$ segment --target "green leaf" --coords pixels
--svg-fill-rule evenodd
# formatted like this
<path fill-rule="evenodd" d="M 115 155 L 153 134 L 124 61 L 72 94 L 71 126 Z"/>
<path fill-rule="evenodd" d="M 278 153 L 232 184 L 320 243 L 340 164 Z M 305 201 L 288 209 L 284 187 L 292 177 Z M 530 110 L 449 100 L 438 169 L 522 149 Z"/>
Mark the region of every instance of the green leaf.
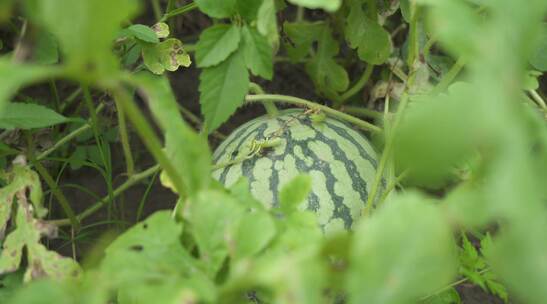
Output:
<path fill-rule="evenodd" d="M 410 0 L 400 0 L 400 7 L 401 13 L 404 19 L 407 23 L 410 23 L 411 19 L 410 4 Z"/>
<path fill-rule="evenodd" d="M 338 10 L 341 5 L 342 1 L 340 0 L 288 0 L 290 3 L 301 6 L 311 9 L 324 9 L 325 11 L 332 12 Z"/>
<path fill-rule="evenodd" d="M 262 36 L 266 36 L 270 44 L 273 48 L 277 50 L 279 43 L 279 35 L 277 21 L 276 11 L 275 0 L 264 0 L 261 5 L 258 12 L 257 17 L 257 29 Z"/>
<path fill-rule="evenodd" d="M 23 276 L 22 272 L 14 272 L 16 273 L 11 273 L 0 278 L 0 292 L 0 303 L 11 303 L 7 301 L 23 286 Z"/>
<path fill-rule="evenodd" d="M 61 303 L 71 303 L 72 300 L 66 287 L 53 280 L 39 280 L 27 285 L 23 288 L 19 289 L 17 293 L 6 303 L 17 304 L 25 304 L 29 303 L 38 304 Z"/>
<path fill-rule="evenodd" d="M 233 53 L 237 50 L 241 37 L 241 32 L 239 27 L 234 25 L 218 24 L 208 28 L 201 33 L 198 43 L 196 45 L 196 52 L 195 54 L 198 67 L 204 68 L 217 65 L 225 60 Z"/>
<path fill-rule="evenodd" d="M 298 175 L 282 187 L 279 195 L 280 207 L 283 212 L 288 215 L 296 211 L 300 204 L 306 199 L 309 194 L 311 190 L 311 180 L 310 176 L 306 175 Z"/>
<path fill-rule="evenodd" d="M 8 184 L 4 187 L 0 189 L 0 240 L 1 240 L 11 215 L 15 198 L 18 193 L 25 193 L 29 191 L 31 202 L 35 211 L 35 215 L 39 218 L 43 217 L 47 212 L 42 203 L 42 189 L 40 180 L 38 174 L 26 166 L 14 165 L 11 171 L 5 174 L 4 178 Z"/>
<path fill-rule="evenodd" d="M 262 4 L 263 0 L 237 0 L 236 5 L 236 9 L 239 14 L 246 20 L 250 22 L 256 19 L 257 15 L 259 9 Z"/>
<path fill-rule="evenodd" d="M 201 108 L 202 112 L 205 117 L 205 125 L 207 132 L 211 132 L 215 130 L 231 116 L 239 106 L 243 105 L 245 95 L 247 94 L 249 85 L 249 76 L 244 59 L 243 52 L 239 51 L 230 56 L 228 59 L 215 67 L 205 68 L 200 75 L 200 88 L 199 86 Z"/>
<path fill-rule="evenodd" d="M 155 24 L 151 27 L 154 32 L 155 32 L 157 37 L 160 38 L 166 38 L 169 36 L 170 32 L 169 25 L 163 22 L 160 22 Z"/>
<path fill-rule="evenodd" d="M 53 77 L 60 74 L 60 70 L 50 67 L 31 65 L 18 64 L 11 61 L 7 58 L 0 58 L 0 79 L 3 79 L 0 83 L 0 114 L 12 95 L 16 93 L 18 89 L 29 84 L 43 80 L 49 77 Z"/>
<path fill-rule="evenodd" d="M 273 76 L 273 56 L 272 49 L 265 36 L 263 36 L 255 29 L 246 26 L 242 29 L 243 43 L 243 50 L 246 64 L 253 74 L 271 80 Z"/>
<path fill-rule="evenodd" d="M 213 18 L 227 18 L 232 16 L 236 11 L 236 5 L 237 0 L 195 0 L 195 2 L 198 6 L 201 11 L 209 16 Z"/>
<path fill-rule="evenodd" d="M 41 64 L 56 64 L 59 60 L 59 55 L 58 44 L 56 38 L 50 33 L 46 31 L 40 31 L 37 37 L 36 44 L 34 51 L 33 58 L 36 63 Z"/>
<path fill-rule="evenodd" d="M 155 31 L 149 27 L 145 25 L 139 24 L 136 24 L 129 26 L 126 30 L 130 35 L 142 41 L 150 43 L 158 43 L 159 41 L 158 36 L 157 36 Z"/>
<path fill-rule="evenodd" d="M 9 130 L 17 128 L 22 129 L 26 129 L 43 128 L 66 122 L 67 118 L 48 108 L 37 104 L 13 103 L 8 103 L 3 112 L 0 112 L 0 129 L 7 129 Z"/>
<path fill-rule="evenodd" d="M 346 90 L 349 85 L 349 77 L 345 69 L 335 61 L 334 57 L 339 53 L 339 47 L 337 42 L 332 36 L 331 28 L 325 24 L 317 34 L 318 49 L 315 55 L 306 65 L 306 70 L 314 82 L 317 88 L 328 96 L 333 92 L 341 92 Z"/>
<path fill-rule="evenodd" d="M 168 80 L 164 77 L 158 77 L 145 73 L 141 73 L 134 79 L 141 90 L 141 94 L 147 100 L 154 117 L 161 127 L 165 132 L 166 151 L 171 160 L 173 165 L 181 176 L 186 187 L 187 194 L 191 195 L 209 186 L 211 177 L 203 172 L 210 172 L 211 168 L 211 155 L 207 140 L 193 131 L 183 120 Z"/>
<path fill-rule="evenodd" d="M 306 22 L 292 23 L 285 22 L 283 25 L 284 31 L 287 35 L 290 42 L 286 42 L 285 45 L 288 54 L 291 59 L 294 62 L 301 60 L 309 54 L 311 48 L 313 43 L 316 39 L 318 31 L 319 33 L 323 25 L 320 23 L 310 23 Z"/>
<path fill-rule="evenodd" d="M 400 165 L 412 171 L 407 178 L 409 182 L 433 188 L 441 187 L 455 178 L 455 169 L 472 156 L 474 142 L 479 142 L 478 134 L 488 134 L 490 125 L 489 117 L 484 117 L 476 111 L 468 111 L 469 107 L 475 104 L 474 93 L 481 89 L 467 83 L 455 83 L 449 89 L 449 93 L 436 96 L 424 96 L 415 99 L 415 106 L 409 109 L 405 115 L 405 119 L 401 123 L 395 142 L 395 151 L 405 151 L 405 153 L 395 153 L 396 159 Z M 461 118 L 464 114 L 466 118 L 466 124 L 461 124 Z M 445 134 L 450 134 L 449 138 Z"/>
<path fill-rule="evenodd" d="M 543 283 L 547 278 L 547 242 L 544 241 L 547 228 L 547 219 L 544 208 L 533 212 L 528 203 L 528 217 L 517 222 L 513 222 L 510 228 L 505 229 L 501 235 L 495 238 L 490 251 L 485 253 L 496 274 L 506 282 L 507 286 L 512 293 L 520 301 L 524 303 L 542 303 L 547 296 L 547 290 Z M 525 206 L 521 204 L 517 205 L 521 208 Z M 493 290 L 497 290 L 496 286 L 492 286 Z"/>
<path fill-rule="evenodd" d="M 190 56 L 185 52 L 181 41 L 174 38 L 172 38 L 156 44 L 147 44 L 142 46 L 142 52 L 144 63 L 149 70 L 155 74 L 161 75 L 166 71 L 176 71 L 180 66 L 189 67 L 191 63 Z"/>
<path fill-rule="evenodd" d="M 233 244 L 233 256 L 235 259 L 239 259 L 252 256 L 258 253 L 265 248 L 269 244 L 276 234 L 276 226 L 272 217 L 269 213 L 262 211 L 256 211 L 254 212 L 249 212 L 244 215 L 235 231 L 234 238 L 230 243 Z"/>
<path fill-rule="evenodd" d="M 369 219 L 357 227 L 354 241 L 350 256 L 350 266 L 348 272 L 348 289 L 350 297 L 349 303 L 411 303 L 422 297 L 432 293 L 448 284 L 455 277 L 457 264 L 452 233 L 448 224 L 443 217 L 442 211 L 426 198 L 413 193 L 407 193 L 388 202 Z"/>
<path fill-rule="evenodd" d="M 543 30 L 534 52 L 529 61 L 532 66 L 540 71 L 545 72 L 547 71 L 547 23 L 543 23 Z"/>
<path fill-rule="evenodd" d="M 460 296 L 459 295 L 455 288 L 450 288 L 450 289 L 435 295 L 420 303 L 431 304 L 460 304 L 461 302 Z"/>
<path fill-rule="evenodd" d="M 182 272 L 191 272 L 193 267 L 192 259 L 182 246 L 180 239 L 183 227 L 181 223 L 176 223 L 169 210 L 156 212 L 145 220 L 137 224 L 122 234 L 105 249 L 105 256 L 101 263 L 100 268 L 114 283 L 121 284 L 135 280 L 142 280 L 156 275 L 160 280 L 162 276 L 166 279 L 171 276 L 177 276 Z"/>
<path fill-rule="evenodd" d="M 37 201 L 41 201 L 41 187 L 36 184 L 37 175 L 26 167 L 16 165 L 11 173 L 15 175 L 12 182 L 0 191 L 0 203 L 7 205 L 7 209 L 0 210 L 1 232 L 2 236 L 4 230 L 6 217 L 10 216 L 10 208 L 13 203 L 13 196 L 16 195 L 18 207 L 15 216 L 15 229 L 8 234 L 2 245 L 0 255 L 0 275 L 12 272 L 19 268 L 24 252 L 28 263 L 24 278 L 24 282 L 44 277 L 50 277 L 58 279 L 78 276 L 80 272 L 79 265 L 71 259 L 62 257 L 57 253 L 49 250 L 40 243 L 41 236 L 51 236 L 55 231 L 55 227 L 34 217 L 42 217 L 46 214 Z M 27 187 L 30 191 L 30 198 L 34 205 L 29 204 L 27 196 Z M 34 206 L 39 207 L 34 210 Z"/>
<path fill-rule="evenodd" d="M 362 0 L 351 0 L 350 12 L 348 16 L 345 31 L 346 38 L 352 48 L 356 49 L 360 59 L 371 64 L 380 64 L 385 63 L 391 54 L 392 50 L 392 44 L 390 34 L 376 21 L 371 19 L 362 9 Z"/>
<path fill-rule="evenodd" d="M 472 56 L 476 53 L 479 42 L 484 39 L 478 35 L 477 28 L 482 28 L 480 18 L 474 13 L 473 9 L 465 2 L 449 0 L 451 1 L 427 1 L 434 5 L 432 10 L 431 8 L 428 20 L 429 26 L 438 37 L 441 43 L 452 55 L 468 57 Z"/>
<path fill-rule="evenodd" d="M 87 78 L 109 73 L 117 67 L 117 61 L 111 50 L 111 45 L 117 33 L 122 22 L 130 19 L 137 10 L 138 2 L 134 0 L 123 0 L 115 1 L 105 0 L 83 1 L 61 0 L 53 0 L 49 1 L 34 1 L 35 11 L 38 21 L 44 25 L 57 37 L 62 48 L 67 57 L 68 64 L 78 72 L 80 77 Z"/>
<path fill-rule="evenodd" d="M 105 257 L 100 266 L 101 271 L 108 277 L 109 281 L 120 287 L 118 300 L 123 303 L 173 303 L 187 298 L 182 295 L 213 301 L 215 290 L 211 283 L 199 269 L 197 261 L 188 253 L 182 245 L 180 239 L 183 228 L 181 223 L 176 223 L 170 211 L 158 211 L 142 222 L 137 224 L 116 239 L 105 251 Z"/>
<path fill-rule="evenodd" d="M 241 205 L 229 195 L 219 191 L 210 190 L 199 193 L 191 203 L 187 207 L 184 217 L 190 224 L 190 229 L 199 248 L 200 258 L 207 268 L 207 272 L 210 277 L 214 277 L 222 265 L 228 254 L 229 242 L 235 239 L 235 231 L 239 227 L 239 223 L 244 212 L 243 206 Z"/>

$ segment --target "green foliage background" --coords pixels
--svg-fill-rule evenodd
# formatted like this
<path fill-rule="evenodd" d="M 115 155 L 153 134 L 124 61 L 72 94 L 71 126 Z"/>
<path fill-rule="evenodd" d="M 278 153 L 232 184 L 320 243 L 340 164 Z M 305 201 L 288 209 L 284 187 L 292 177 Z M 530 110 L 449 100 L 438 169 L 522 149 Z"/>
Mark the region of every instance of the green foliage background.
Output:
<path fill-rule="evenodd" d="M 546 68 L 546 1 L 404 0 L 396 1 L 352 0 L 198 0 L 178 7 L 170 0 L 154 26 L 129 24 L 143 3 L 133 0 L 87 0 L 0 1 L 0 18 L 7 23 L 17 13 L 42 32 L 37 54 L 26 60 L 17 48 L 0 57 L 0 128 L 23 130 L 27 135 L 38 129 L 70 123 L 69 133 L 50 148 L 36 152 L 33 145 L 24 149 L 1 143 L 2 157 L 10 160 L 2 174 L 3 186 L 0 190 L 0 301 L 7 303 L 241 303 L 255 299 L 268 303 L 333 303 L 337 298 L 350 303 L 460 303 L 459 295 L 453 289 L 463 278 L 500 297 L 524 303 L 543 303 L 547 295 L 547 187 L 547 108 L 539 90 L 538 80 Z M 212 159 L 206 135 L 213 132 L 248 101 L 276 101 L 308 107 L 351 121 L 375 135 L 383 148 L 377 178 L 368 202 L 364 202 L 363 216 L 351 232 L 326 237 L 322 234 L 312 213 L 295 209 L 310 189 L 307 176 L 298 177 L 281 191 L 282 209 L 269 211 L 251 195 L 245 179 L 227 190 L 211 179 Z M 113 189 L 107 136 L 101 132 L 101 106 L 95 107 L 89 88 L 108 93 L 115 101 L 120 141 L 124 148 L 128 177 L 124 189 L 162 170 L 161 180 L 180 196 L 174 209 L 157 212 L 98 249 L 97 257 L 82 264 L 49 250 L 42 242 L 61 225 L 78 231 L 82 220 L 106 205 L 103 201 L 76 215 L 42 162 L 57 149 L 86 134 L 97 144 L 83 150 L 98 166 L 74 155 L 69 166 L 95 166 L 108 182 L 110 201 L 123 190 Z M 168 20 L 197 8 L 216 22 L 202 31 L 194 50 L 194 64 L 201 69 L 199 90 L 204 126 L 199 134 L 184 121 L 164 73 L 192 64 L 186 45 L 169 34 Z M 333 101 L 333 109 L 289 96 L 265 94 L 251 84 L 251 77 L 273 79 L 274 55 L 281 52 L 294 64 L 302 64 L 319 95 Z M 62 106 L 27 104 L 15 99 L 22 88 L 56 79 L 79 83 L 90 119 L 61 116 Z M 375 112 L 376 127 L 340 112 L 370 79 L 374 70 L 381 71 L 375 90 L 397 76 L 398 94 L 384 93 L 385 113 Z M 128 143 L 127 123 L 132 126 L 158 164 L 138 173 Z M 41 179 L 60 202 L 67 219 L 46 220 Z M 325 11 L 320 20 L 306 21 L 298 7 L 295 20 L 278 24 L 278 14 L 289 9 L 288 4 Z M 363 63 L 363 75 L 354 80 L 341 59 L 350 52 Z M 376 202 L 372 201 L 383 173 L 388 176 L 393 193 Z M 134 100 L 134 91 L 143 99 L 164 138 L 159 138 L 149 120 Z M 407 34 L 402 44 L 394 43 L 394 31 L 399 27 Z M 471 244 L 467 235 L 480 239 L 480 250 Z M 429 195 L 434 189 L 445 189 L 440 197 Z M 441 73 L 435 76 L 430 67 L 436 65 Z"/>

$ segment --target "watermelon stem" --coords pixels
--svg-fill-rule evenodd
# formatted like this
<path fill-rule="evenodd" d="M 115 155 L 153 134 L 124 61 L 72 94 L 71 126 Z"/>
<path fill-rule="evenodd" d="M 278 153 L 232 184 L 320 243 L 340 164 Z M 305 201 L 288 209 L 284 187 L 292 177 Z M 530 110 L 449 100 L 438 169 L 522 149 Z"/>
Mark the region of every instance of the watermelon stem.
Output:
<path fill-rule="evenodd" d="M 262 103 L 265 108 L 268 115 L 272 118 L 276 117 L 279 113 L 277 108 L 273 102 L 265 100 Z M 250 82 L 249 87 L 249 92 L 253 93 L 254 94 L 265 94 L 265 92 L 260 85 L 257 84 L 253 82 Z"/>
<path fill-rule="evenodd" d="M 368 131 L 375 133 L 383 132 L 381 128 L 375 125 L 348 114 L 339 111 L 323 105 L 304 99 L 292 96 L 273 94 L 258 94 L 256 95 L 247 95 L 245 99 L 248 102 L 253 102 L 266 100 L 271 101 L 291 104 L 319 110 L 333 117 L 349 122 L 362 129 Z"/>
<path fill-rule="evenodd" d="M 338 107 L 342 105 L 347 102 L 347 101 L 361 90 L 367 83 L 371 76 L 374 69 L 374 65 L 372 64 L 368 64 L 359 80 L 349 89 L 344 93 L 340 96 L 339 101 L 338 99 L 335 103 L 336 107 Z"/>

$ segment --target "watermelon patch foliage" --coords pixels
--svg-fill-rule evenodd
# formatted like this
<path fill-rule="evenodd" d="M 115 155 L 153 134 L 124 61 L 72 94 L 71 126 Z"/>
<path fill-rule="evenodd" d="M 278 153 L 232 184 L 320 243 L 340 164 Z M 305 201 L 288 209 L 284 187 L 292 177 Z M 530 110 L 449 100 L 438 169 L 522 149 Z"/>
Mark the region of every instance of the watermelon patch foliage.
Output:
<path fill-rule="evenodd" d="M 544 303 L 547 296 L 547 208 L 546 1 L 372 0 L 21 0 L 0 0 L 0 303 L 86 303 L 90 304 L 259 303 L 304 304 L 328 303 L 433 304 L 464 303 L 474 291 L 496 303 Z M 199 101 L 192 107 L 192 95 Z"/>

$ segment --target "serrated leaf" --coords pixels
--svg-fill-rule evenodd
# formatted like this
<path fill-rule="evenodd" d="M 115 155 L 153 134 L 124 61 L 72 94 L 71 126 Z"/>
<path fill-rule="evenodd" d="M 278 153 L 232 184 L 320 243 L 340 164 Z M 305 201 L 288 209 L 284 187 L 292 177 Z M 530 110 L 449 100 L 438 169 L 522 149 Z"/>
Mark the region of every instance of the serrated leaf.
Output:
<path fill-rule="evenodd" d="M 441 210 L 425 197 L 412 193 L 392 199 L 370 218 L 363 222 L 355 231 L 355 239 L 350 255 L 350 264 L 348 278 L 349 303 L 412 303 L 419 298 L 435 292 L 449 283 L 455 277 L 457 264 L 453 238 L 449 225 L 444 218 Z"/>
<path fill-rule="evenodd" d="M 243 50 L 246 64 L 253 74 L 271 80 L 273 76 L 273 54 L 272 49 L 267 40 L 266 37 L 263 36 L 255 29 L 246 26 L 242 29 L 243 43 Z"/>
<path fill-rule="evenodd" d="M 48 108 L 37 104 L 13 103 L 8 103 L 3 112 L 0 112 L 0 129 L 6 129 L 10 130 L 15 128 L 22 129 L 26 129 L 43 128 L 66 122 L 67 118 Z"/>
<path fill-rule="evenodd" d="M 341 0 L 288 0 L 290 3 L 301 6 L 311 9 L 324 9 L 325 11 L 332 12 L 338 10 L 342 2 Z"/>
<path fill-rule="evenodd" d="M 230 56 L 227 60 L 216 66 L 203 69 L 200 76 L 200 101 L 202 113 L 205 117 L 205 125 L 208 133 L 214 131 L 232 115 L 238 107 L 244 103 L 244 98 L 248 91 L 249 83 L 249 77 L 244 58 L 243 53 L 239 51 Z"/>
<path fill-rule="evenodd" d="M 175 38 L 171 38 L 159 43 L 143 45 L 142 52 L 144 63 L 149 70 L 155 74 L 161 75 L 166 71 L 176 71 L 180 66 L 189 67 L 191 63 L 190 56 L 185 52 L 181 41 Z"/>
<path fill-rule="evenodd" d="M 348 16 L 345 31 L 346 38 L 348 41 L 351 47 L 357 49 L 358 54 L 360 59 L 371 64 L 382 64 L 391 56 L 392 46 L 390 35 L 377 21 L 370 19 L 365 13 L 362 8 L 362 0 L 353 0 L 350 5 L 350 12 Z"/>
<path fill-rule="evenodd" d="M 309 194 L 311 190 L 311 179 L 309 175 L 298 175 L 282 187 L 279 195 L 280 207 L 283 212 L 288 215 L 292 213 L 297 210 L 298 206 L 306 199 Z"/>
<path fill-rule="evenodd" d="M 155 31 L 149 27 L 145 25 L 139 24 L 135 24 L 130 26 L 126 29 L 128 33 L 132 35 L 134 37 L 142 41 L 150 43 L 158 43 L 159 41 L 158 36 L 157 36 Z"/>
<path fill-rule="evenodd" d="M 239 27 L 234 25 L 218 24 L 208 28 L 201 33 L 198 43 L 196 45 L 196 53 L 195 53 L 197 64 L 200 68 L 215 66 L 228 58 L 231 54 L 237 50 L 241 37 L 241 32 Z"/>
<path fill-rule="evenodd" d="M 213 18 L 227 18 L 232 16 L 236 11 L 236 4 L 237 0 L 195 0 L 195 2 L 198 6 L 201 11 L 209 16 Z"/>
<path fill-rule="evenodd" d="M 83 77 L 97 77 L 115 70 L 119 63 L 113 54 L 111 45 L 122 22 L 130 19 L 133 14 L 137 12 L 138 2 L 134 0 L 122 0 L 116 1 L 106 0 L 84 1 L 62 0 L 53 0 L 49 1 L 35 1 L 33 5 L 35 14 L 38 22 L 46 26 L 58 39 L 62 49 L 66 55 L 68 64 L 74 69 L 82 73 L 77 75 Z"/>
<path fill-rule="evenodd" d="M 349 85 L 349 77 L 345 69 L 335 61 L 334 56 L 338 54 L 339 48 L 337 41 L 332 37 L 331 28 L 327 25 L 323 25 L 317 37 L 318 47 L 315 55 L 306 65 L 306 70 L 314 82 L 317 88 L 322 92 L 328 95 L 332 92 L 341 92 L 346 90 Z"/>
<path fill-rule="evenodd" d="M 192 195 L 197 192 L 208 187 L 210 183 L 210 175 L 203 172 L 210 172 L 211 168 L 211 155 L 208 144 L 205 138 L 194 132 L 183 120 L 168 80 L 164 77 L 157 77 L 153 76 L 148 73 L 141 73 L 134 79 L 136 82 L 144 98 L 148 101 L 152 114 L 161 127 L 165 132 L 166 152 L 172 163 L 178 172 L 184 184 L 188 195 Z"/>

